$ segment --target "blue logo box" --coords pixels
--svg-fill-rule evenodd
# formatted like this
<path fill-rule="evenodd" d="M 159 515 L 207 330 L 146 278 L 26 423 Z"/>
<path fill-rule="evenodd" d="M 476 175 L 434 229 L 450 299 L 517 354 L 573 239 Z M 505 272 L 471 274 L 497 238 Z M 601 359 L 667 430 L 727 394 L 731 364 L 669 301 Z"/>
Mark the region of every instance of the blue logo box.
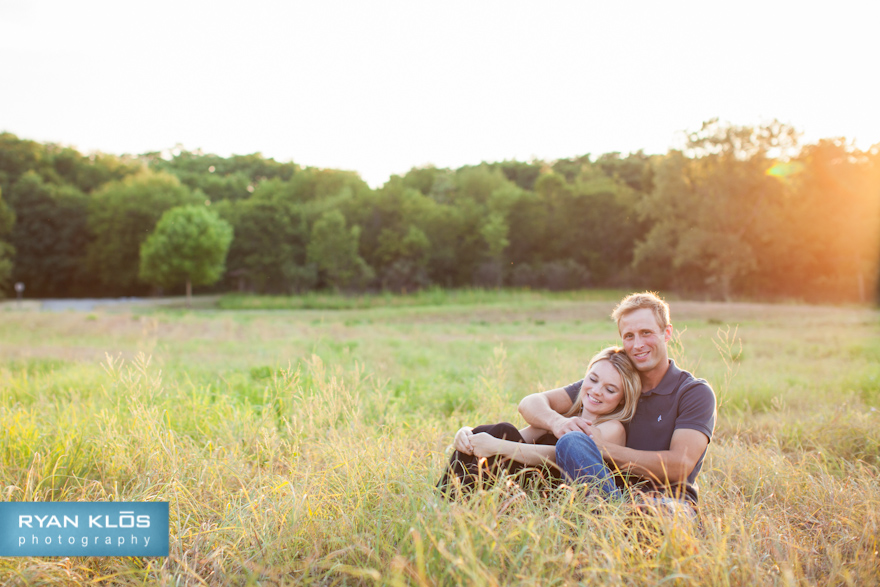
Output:
<path fill-rule="evenodd" d="M 48 556 L 131 556 L 166 557 L 169 551 L 169 502 L 0 502 L 0 556 L 8 557 L 15 556 L 39 557 Z"/>

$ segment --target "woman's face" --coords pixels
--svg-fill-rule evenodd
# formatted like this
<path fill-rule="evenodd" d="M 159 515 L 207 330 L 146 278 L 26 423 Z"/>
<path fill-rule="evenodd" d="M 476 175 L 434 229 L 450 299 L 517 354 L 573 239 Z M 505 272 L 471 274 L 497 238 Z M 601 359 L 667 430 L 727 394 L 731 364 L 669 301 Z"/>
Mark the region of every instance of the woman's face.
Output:
<path fill-rule="evenodd" d="M 614 412 L 623 400 L 623 389 L 621 376 L 611 363 L 605 359 L 595 363 L 586 374 L 581 390 L 581 394 L 584 410 L 596 416 L 608 414 Z"/>

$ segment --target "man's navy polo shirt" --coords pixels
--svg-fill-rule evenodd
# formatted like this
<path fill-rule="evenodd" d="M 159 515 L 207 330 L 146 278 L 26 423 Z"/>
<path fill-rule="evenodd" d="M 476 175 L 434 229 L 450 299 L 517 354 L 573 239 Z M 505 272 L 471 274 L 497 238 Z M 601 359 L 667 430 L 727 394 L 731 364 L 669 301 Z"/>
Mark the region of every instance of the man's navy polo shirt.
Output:
<path fill-rule="evenodd" d="M 705 380 L 695 378 L 689 373 L 680 369 L 670 360 L 668 369 L 657 388 L 642 392 L 632 421 L 625 425 L 627 435 L 626 446 L 637 450 L 652 451 L 663 451 L 669 449 L 673 432 L 677 429 L 692 429 L 703 433 L 711 440 L 715 423 L 716 400 L 714 392 Z M 688 477 L 685 490 L 695 502 L 697 493 L 695 480 L 701 469 L 705 454 L 705 450 Z M 565 387 L 566 391 L 574 402 L 583 384 L 583 380 Z"/>

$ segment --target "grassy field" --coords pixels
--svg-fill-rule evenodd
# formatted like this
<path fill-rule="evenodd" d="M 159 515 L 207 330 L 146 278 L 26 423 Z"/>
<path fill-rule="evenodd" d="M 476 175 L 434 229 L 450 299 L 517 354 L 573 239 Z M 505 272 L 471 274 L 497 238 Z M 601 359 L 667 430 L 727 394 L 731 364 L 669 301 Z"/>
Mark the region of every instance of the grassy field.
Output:
<path fill-rule="evenodd" d="M 453 434 L 460 426 L 506 420 L 521 424 L 515 408 L 522 395 L 578 380 L 591 354 L 618 339 L 608 315 L 621 292 L 551 295 L 522 292 L 449 294 L 436 293 L 406 298 L 223 298 L 194 310 L 115 306 L 102 311 L 54 313 L 0 308 L 0 489 L 4 501 L 159 500 L 171 502 L 171 545 L 169 558 L 0 558 L 0 585 L 116 585 L 572 585 L 868 585 L 880 581 L 880 312 L 866 308 L 672 302 L 678 364 L 713 383 L 720 402 L 718 427 L 701 474 L 702 529 L 671 518 L 637 519 L 621 506 L 596 507 L 564 489 L 539 499 L 502 485 L 465 503 L 447 504 L 432 492 Z"/>

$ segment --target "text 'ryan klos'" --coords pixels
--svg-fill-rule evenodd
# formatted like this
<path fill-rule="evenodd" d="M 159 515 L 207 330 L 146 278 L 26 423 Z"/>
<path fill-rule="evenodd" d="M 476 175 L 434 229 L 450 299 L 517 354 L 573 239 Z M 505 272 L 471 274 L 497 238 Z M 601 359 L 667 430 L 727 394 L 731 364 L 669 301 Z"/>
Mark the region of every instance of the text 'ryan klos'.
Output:
<path fill-rule="evenodd" d="M 116 529 L 121 528 L 150 528 L 150 515 L 144 515 L 134 516 L 134 511 L 124 511 L 119 513 L 118 519 L 111 520 L 111 515 L 88 515 L 88 528 Z M 79 528 L 80 521 L 78 514 L 72 517 L 64 515 L 60 521 L 57 516 L 19 515 L 19 528 Z"/>

